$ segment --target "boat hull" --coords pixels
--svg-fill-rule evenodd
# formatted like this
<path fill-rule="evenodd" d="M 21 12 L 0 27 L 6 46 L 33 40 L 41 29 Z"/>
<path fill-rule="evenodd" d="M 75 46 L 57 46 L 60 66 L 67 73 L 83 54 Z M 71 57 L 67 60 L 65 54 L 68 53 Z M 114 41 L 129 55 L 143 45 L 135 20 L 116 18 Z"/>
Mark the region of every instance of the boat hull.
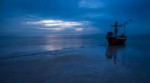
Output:
<path fill-rule="evenodd" d="M 107 37 L 107 38 L 109 45 L 125 45 L 126 37 Z"/>

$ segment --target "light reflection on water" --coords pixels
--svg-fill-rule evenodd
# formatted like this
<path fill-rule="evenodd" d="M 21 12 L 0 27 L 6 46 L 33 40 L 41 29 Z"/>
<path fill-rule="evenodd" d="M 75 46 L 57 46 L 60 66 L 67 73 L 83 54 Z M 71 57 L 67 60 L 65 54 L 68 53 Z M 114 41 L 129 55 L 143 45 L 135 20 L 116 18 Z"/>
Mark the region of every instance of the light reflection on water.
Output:
<path fill-rule="evenodd" d="M 84 37 L 80 36 L 60 36 L 62 35 L 58 36 L 38 37 L 19 37 L 1 38 L 0 43 L 0 55 L 10 55 L 15 53 L 20 54 L 24 53 L 24 54 L 32 52 L 49 51 L 61 50 L 64 49 L 69 48 L 67 49 L 75 48 L 86 47 L 93 46 L 97 46 L 103 44 L 103 39 L 98 36 L 94 37 L 96 36 L 87 37 L 89 36 Z"/>
<path fill-rule="evenodd" d="M 113 63 L 116 64 L 117 64 L 118 59 L 116 58 L 119 56 L 121 56 L 122 64 L 123 65 L 125 65 L 125 60 L 124 62 L 125 56 L 125 45 L 121 46 L 108 46 L 106 49 L 106 51 L 105 56 L 106 56 L 108 60 L 113 60 Z M 123 52 L 121 54 L 117 54 L 121 51 Z"/>
<path fill-rule="evenodd" d="M 49 45 L 45 45 L 44 48 L 44 49 L 49 51 L 60 50 L 67 48 L 75 48 L 82 47 L 84 45 L 83 42 L 84 39 L 80 38 L 66 38 L 56 37 L 58 38 L 52 37 L 47 37 L 46 39 L 46 43 Z"/>

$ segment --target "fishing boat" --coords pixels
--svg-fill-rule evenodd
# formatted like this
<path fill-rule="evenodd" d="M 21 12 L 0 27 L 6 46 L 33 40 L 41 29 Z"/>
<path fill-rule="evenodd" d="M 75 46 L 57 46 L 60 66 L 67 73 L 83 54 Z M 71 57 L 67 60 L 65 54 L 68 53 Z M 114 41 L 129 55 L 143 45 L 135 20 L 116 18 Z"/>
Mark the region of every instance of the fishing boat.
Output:
<path fill-rule="evenodd" d="M 127 39 L 125 32 L 127 31 L 125 31 L 126 25 L 130 20 L 131 22 L 131 19 L 127 21 L 123 24 L 119 25 L 118 22 L 115 22 L 115 24 L 110 26 L 113 27 L 114 27 L 114 32 L 108 32 L 106 36 L 107 42 L 108 40 L 109 45 L 125 45 L 125 43 Z M 118 35 L 118 28 L 120 27 L 124 27 L 124 32 L 120 35 Z"/>

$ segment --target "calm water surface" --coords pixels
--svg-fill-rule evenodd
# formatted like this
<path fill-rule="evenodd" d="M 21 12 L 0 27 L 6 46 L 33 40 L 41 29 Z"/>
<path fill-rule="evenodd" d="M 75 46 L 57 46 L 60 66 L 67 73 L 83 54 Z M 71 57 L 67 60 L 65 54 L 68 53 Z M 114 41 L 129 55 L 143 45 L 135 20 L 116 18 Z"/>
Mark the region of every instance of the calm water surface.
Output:
<path fill-rule="evenodd" d="M 9 37 L 1 38 L 0 43 L 0 67 L 1 65 L 0 72 L 0 79 L 1 83 L 38 83 L 66 83 L 111 83 L 150 83 L 150 45 L 150 36 L 140 36 L 141 38 L 139 40 L 139 36 L 135 36 L 129 37 L 127 41 L 125 46 L 108 46 L 106 41 L 104 37 L 96 36 L 56 36 L 54 37 Z"/>

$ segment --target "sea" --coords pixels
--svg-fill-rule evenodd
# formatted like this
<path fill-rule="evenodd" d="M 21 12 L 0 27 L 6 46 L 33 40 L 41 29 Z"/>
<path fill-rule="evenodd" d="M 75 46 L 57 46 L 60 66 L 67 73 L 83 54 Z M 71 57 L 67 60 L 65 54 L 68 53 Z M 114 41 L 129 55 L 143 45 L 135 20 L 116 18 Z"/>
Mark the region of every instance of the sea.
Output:
<path fill-rule="evenodd" d="M 131 35 L 127 37 L 126 45 L 120 46 L 109 46 L 105 36 L 99 35 L 50 35 L 46 36 L 24 37 L 0 37 L 0 83 L 101 83 L 150 83 L 150 35 Z"/>

